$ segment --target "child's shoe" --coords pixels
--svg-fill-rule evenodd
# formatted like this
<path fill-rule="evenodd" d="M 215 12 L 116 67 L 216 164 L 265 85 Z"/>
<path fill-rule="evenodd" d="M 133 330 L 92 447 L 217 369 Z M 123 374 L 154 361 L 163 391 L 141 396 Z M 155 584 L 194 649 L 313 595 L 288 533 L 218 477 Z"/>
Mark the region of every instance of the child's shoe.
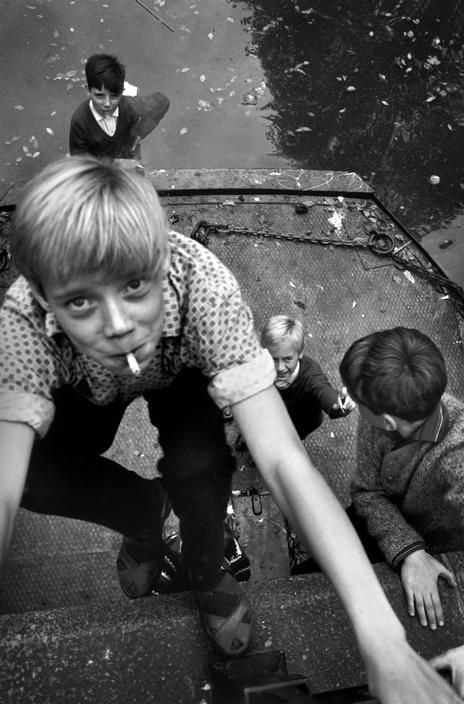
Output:
<path fill-rule="evenodd" d="M 195 595 L 201 619 L 206 632 L 220 652 L 229 657 L 241 656 L 249 648 L 252 632 L 252 616 L 248 601 L 244 593 L 234 577 L 228 570 L 221 570 L 223 575 L 218 585 L 210 590 L 195 590 Z"/>
<path fill-rule="evenodd" d="M 122 542 L 120 550 L 117 559 L 117 569 L 120 585 L 123 592 L 130 598 L 138 598 L 146 596 L 152 593 L 157 582 L 160 572 L 160 559 L 138 562 L 129 554 L 128 549 L 129 539 L 125 537 Z"/>
<path fill-rule="evenodd" d="M 249 580 L 251 576 L 250 563 L 249 559 L 226 523 L 225 528 L 225 536 L 224 557 L 227 563 L 227 567 L 238 582 L 244 582 Z"/>
<path fill-rule="evenodd" d="M 176 533 L 174 533 L 163 541 L 163 552 L 161 570 L 155 589 L 156 593 L 165 594 L 175 593 L 190 590 L 191 586 L 186 569 L 184 567 L 180 550 L 181 546 L 180 541 L 180 536 Z"/>

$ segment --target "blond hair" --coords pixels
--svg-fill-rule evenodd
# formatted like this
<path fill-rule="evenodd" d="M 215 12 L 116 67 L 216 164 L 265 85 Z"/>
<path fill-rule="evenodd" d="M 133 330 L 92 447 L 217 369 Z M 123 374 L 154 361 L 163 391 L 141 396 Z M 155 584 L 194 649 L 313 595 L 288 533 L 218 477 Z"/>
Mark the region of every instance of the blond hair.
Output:
<path fill-rule="evenodd" d="M 293 344 L 298 354 L 303 353 L 304 343 L 304 328 L 302 323 L 298 320 L 285 315 L 275 315 L 268 320 L 261 332 L 261 345 L 266 348 L 280 343 L 285 339 L 290 340 Z"/>
<path fill-rule="evenodd" d="M 12 241 L 13 258 L 20 272 L 41 291 L 43 283 L 51 278 L 63 282 L 83 274 L 99 273 L 109 280 L 136 273 L 154 276 L 168 256 L 167 236 L 168 228 L 165 215 L 155 190 L 149 181 L 135 172 L 88 156 L 62 159 L 50 164 L 28 182 L 16 211 Z"/>

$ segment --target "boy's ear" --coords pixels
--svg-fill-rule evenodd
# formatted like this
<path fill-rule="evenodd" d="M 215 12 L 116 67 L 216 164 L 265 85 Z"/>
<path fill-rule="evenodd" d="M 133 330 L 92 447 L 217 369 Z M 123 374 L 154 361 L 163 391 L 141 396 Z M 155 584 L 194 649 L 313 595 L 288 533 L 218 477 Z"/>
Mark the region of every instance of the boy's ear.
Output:
<path fill-rule="evenodd" d="M 39 288 L 35 284 L 30 283 L 30 287 L 32 291 L 34 297 L 38 302 L 43 309 L 48 312 L 51 310 L 50 306 L 45 297 Z"/>
<path fill-rule="evenodd" d="M 171 263 L 171 253 L 170 248 L 168 245 L 166 252 L 164 260 L 161 268 L 161 272 L 163 277 L 168 273 Z"/>
<path fill-rule="evenodd" d="M 389 414 L 382 414 L 383 422 L 384 422 L 385 430 L 392 432 L 392 431 L 396 431 L 398 429 L 398 425 L 397 421 L 394 416 L 393 416 Z"/>

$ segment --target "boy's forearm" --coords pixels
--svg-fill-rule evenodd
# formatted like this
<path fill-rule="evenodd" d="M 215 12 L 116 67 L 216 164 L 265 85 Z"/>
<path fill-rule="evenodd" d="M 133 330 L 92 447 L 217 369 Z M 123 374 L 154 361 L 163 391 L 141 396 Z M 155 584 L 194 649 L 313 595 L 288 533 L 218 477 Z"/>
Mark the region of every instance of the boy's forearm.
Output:
<path fill-rule="evenodd" d="M 263 474 L 275 498 L 333 585 L 349 616 L 362 650 L 366 648 L 373 637 L 404 638 L 404 632 L 391 607 L 364 552 L 355 531 L 338 501 L 318 471 L 313 467 L 305 454 L 288 455 L 288 464 L 269 473 L 265 470 Z M 301 486 L 308 486 L 309 492 L 301 492 Z"/>

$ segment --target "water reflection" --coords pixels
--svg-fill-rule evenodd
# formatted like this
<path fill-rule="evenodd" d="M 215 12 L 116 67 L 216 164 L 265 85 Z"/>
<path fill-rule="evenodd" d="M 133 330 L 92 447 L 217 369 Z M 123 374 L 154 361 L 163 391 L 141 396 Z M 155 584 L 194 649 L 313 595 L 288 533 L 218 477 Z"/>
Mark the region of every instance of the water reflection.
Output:
<path fill-rule="evenodd" d="M 349 0 L 328 3 L 322 0 L 255 0 L 241 3 L 248 6 L 250 14 L 243 21 L 251 34 L 247 51 L 258 55 L 273 99 L 261 109 L 268 111 L 268 137 L 279 153 L 303 168 L 355 170 L 369 182 L 386 205 L 418 235 L 423 235 L 447 219 L 454 217 L 462 205 L 464 184 L 461 153 L 464 131 L 464 65 L 462 0 L 436 0 Z M 439 184 L 431 184 L 431 175 L 439 176 Z"/>

